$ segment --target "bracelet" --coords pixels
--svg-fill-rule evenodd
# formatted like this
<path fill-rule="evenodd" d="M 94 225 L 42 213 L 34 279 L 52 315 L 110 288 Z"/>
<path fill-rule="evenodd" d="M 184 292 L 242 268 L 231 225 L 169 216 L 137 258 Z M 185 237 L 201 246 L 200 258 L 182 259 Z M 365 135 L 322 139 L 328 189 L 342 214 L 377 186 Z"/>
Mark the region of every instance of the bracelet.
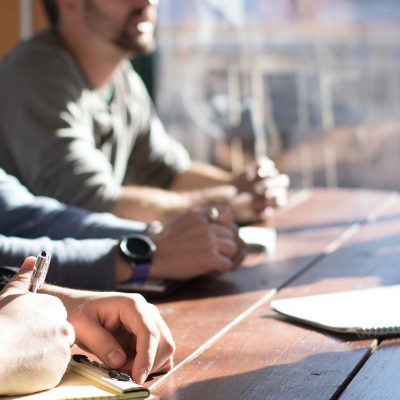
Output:
<path fill-rule="evenodd" d="M 150 272 L 151 262 L 146 262 L 144 263 L 137 263 L 139 264 L 131 263 L 131 265 L 130 263 L 133 274 L 131 278 L 123 283 L 131 283 L 136 282 L 143 283 L 148 280 L 149 274 Z"/>

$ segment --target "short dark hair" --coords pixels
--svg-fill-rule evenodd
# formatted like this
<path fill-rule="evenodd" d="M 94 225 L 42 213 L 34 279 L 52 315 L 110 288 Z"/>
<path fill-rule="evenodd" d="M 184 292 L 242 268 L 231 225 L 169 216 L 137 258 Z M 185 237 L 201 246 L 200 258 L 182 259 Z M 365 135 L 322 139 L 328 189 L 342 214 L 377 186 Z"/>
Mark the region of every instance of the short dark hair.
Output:
<path fill-rule="evenodd" d="M 59 14 L 58 10 L 57 1 L 55 0 L 43 0 L 43 6 L 46 13 L 48 19 L 53 26 L 56 26 L 59 20 Z"/>

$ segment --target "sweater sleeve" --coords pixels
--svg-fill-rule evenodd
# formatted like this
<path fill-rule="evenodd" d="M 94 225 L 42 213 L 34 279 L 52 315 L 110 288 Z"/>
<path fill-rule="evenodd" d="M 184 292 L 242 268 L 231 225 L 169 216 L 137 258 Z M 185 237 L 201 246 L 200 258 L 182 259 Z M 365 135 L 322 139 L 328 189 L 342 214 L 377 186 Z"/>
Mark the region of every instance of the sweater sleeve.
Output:
<path fill-rule="evenodd" d="M 36 197 L 31 194 L 15 179 L 0 169 L 0 265 L 20 266 L 26 256 L 35 255 L 42 250 L 48 250 L 52 255 L 52 261 L 48 277 L 48 282 L 63 286 L 86 289 L 109 290 L 114 289 L 115 269 L 115 263 L 113 252 L 116 239 L 134 232 L 142 232 L 146 227 L 145 223 L 123 220 L 106 213 L 91 213 L 75 207 L 66 206 L 55 200 L 43 197 Z"/>
<path fill-rule="evenodd" d="M 146 227 L 145 223 L 134 221 L 124 220 L 107 213 L 92 213 L 76 207 L 64 205 L 55 200 L 44 197 L 35 197 L 14 178 L 0 170 L 0 233 L 7 236 L 15 236 L 27 238 L 34 238 L 42 236 L 47 236 L 52 239 L 57 240 L 69 237 L 77 239 L 100 238 L 118 238 L 136 232 L 142 232 Z"/>
<path fill-rule="evenodd" d="M 20 266 L 25 258 L 30 255 L 36 255 L 44 249 L 52 254 L 52 258 L 46 282 L 62 286 L 80 289 L 103 290 L 113 290 L 115 278 L 115 264 L 113 252 L 115 241 L 110 239 L 90 239 L 84 240 L 66 239 L 58 241 L 51 240 L 47 237 L 43 237 L 34 239 L 27 239 L 15 237 L 6 237 L 0 234 L 0 265 L 5 266 Z"/>

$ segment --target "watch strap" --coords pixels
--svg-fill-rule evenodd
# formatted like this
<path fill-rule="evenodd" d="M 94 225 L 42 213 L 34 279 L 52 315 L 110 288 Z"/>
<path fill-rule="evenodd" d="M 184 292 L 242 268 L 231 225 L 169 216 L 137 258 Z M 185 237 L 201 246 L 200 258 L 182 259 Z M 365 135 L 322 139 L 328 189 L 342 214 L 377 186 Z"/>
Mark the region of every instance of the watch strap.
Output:
<path fill-rule="evenodd" d="M 150 272 L 151 262 L 145 262 L 141 263 L 132 263 L 131 266 L 133 273 L 132 278 L 125 282 L 124 283 L 140 282 L 144 282 L 147 281 Z"/>

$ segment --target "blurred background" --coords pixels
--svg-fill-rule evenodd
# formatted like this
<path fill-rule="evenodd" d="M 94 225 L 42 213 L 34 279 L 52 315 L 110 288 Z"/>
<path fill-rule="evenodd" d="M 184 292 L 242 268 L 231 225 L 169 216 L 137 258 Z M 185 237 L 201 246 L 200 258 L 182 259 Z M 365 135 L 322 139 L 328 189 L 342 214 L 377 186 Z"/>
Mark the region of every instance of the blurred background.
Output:
<path fill-rule="evenodd" d="M 145 80 L 167 129 L 184 143 L 195 159 L 209 160 L 228 169 L 239 170 L 246 161 L 261 155 L 270 155 L 291 178 L 294 187 L 326 186 L 361 187 L 400 190 L 400 17 L 399 0 L 160 0 L 157 51 L 150 56 L 135 60 L 134 64 Z M 0 57 L 20 38 L 26 38 L 46 25 L 39 0 L 0 0 Z"/>

